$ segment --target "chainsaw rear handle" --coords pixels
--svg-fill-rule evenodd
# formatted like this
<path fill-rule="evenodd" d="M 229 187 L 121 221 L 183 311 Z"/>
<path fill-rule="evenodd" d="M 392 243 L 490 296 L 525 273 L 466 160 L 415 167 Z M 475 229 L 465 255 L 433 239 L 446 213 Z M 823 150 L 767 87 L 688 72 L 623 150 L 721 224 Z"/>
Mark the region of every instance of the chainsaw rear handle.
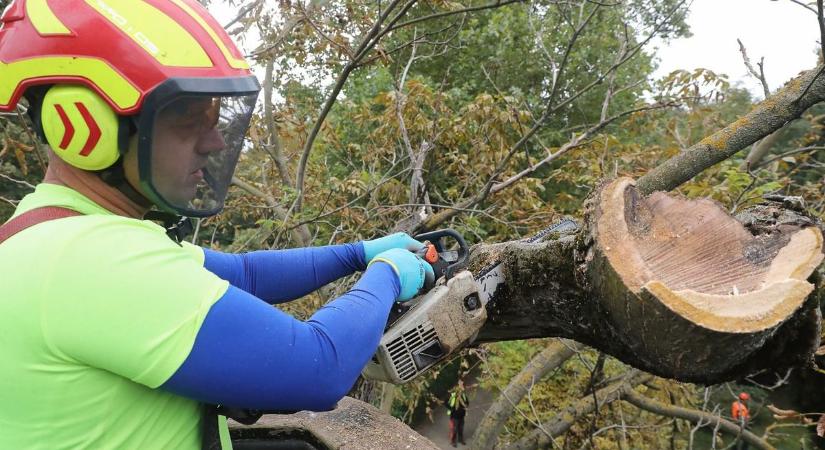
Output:
<path fill-rule="evenodd" d="M 458 243 L 457 259 L 453 261 L 445 261 L 441 258 L 436 262 L 431 262 L 435 275 L 435 280 L 444 277 L 446 281 L 451 278 L 460 270 L 467 266 L 469 259 L 469 248 L 462 235 L 452 229 L 443 229 L 425 233 L 414 236 L 414 239 L 422 242 L 428 241 L 434 245 L 436 251 L 440 254 L 447 251 L 447 247 L 444 242 L 445 238 L 451 238 Z"/>

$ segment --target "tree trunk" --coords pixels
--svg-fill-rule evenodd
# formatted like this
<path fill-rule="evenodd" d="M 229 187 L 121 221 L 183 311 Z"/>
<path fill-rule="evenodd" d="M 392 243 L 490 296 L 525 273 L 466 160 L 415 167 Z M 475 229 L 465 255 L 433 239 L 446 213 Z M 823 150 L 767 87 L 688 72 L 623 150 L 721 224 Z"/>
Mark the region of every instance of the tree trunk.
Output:
<path fill-rule="evenodd" d="M 741 224 L 717 204 L 707 200 L 689 201 L 658 192 L 644 198 L 629 179 L 620 179 L 602 186 L 588 202 L 585 226 L 578 230 L 552 234 L 539 243 L 512 242 L 474 247 L 469 268 L 478 278 L 492 263 L 501 262 L 506 283 L 496 290 L 487 306 L 488 318 L 477 339 L 482 342 L 542 337 L 565 337 L 594 347 L 647 372 L 684 381 L 712 384 L 740 378 L 762 369 L 808 364 L 819 343 L 820 323 L 818 304 L 820 277 L 814 273 L 823 258 L 823 234 L 812 220 L 778 203 L 759 207 L 741 214 Z"/>

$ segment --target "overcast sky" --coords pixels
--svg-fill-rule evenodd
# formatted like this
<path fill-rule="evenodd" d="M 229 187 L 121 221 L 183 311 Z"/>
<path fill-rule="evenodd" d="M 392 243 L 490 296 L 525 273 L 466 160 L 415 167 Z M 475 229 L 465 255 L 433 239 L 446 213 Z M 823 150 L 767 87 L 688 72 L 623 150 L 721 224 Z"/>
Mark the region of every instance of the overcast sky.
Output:
<path fill-rule="evenodd" d="M 736 39 L 741 39 L 754 66 L 763 56 L 766 78 L 772 92 L 801 71 L 814 67 L 816 63 L 816 50 L 819 39 L 819 30 L 815 14 L 789 0 L 694 0 L 687 19 L 694 37 L 674 41 L 658 49 L 661 67 L 654 74 L 658 78 L 676 69 L 692 69 L 701 67 L 729 75 L 730 81 L 739 81 L 754 94 L 763 98 L 761 84 L 748 76 Z"/>
<path fill-rule="evenodd" d="M 763 97 L 761 85 L 747 74 L 736 39 L 742 40 L 754 65 L 764 56 L 766 77 L 771 91 L 775 90 L 798 73 L 815 66 L 819 35 L 816 14 L 788 0 L 693 0 L 688 21 L 694 37 L 663 44 L 657 43 L 660 66 L 653 76 L 661 77 L 676 69 L 690 70 L 701 67 L 728 75 L 731 81 L 740 83 L 758 97 Z M 236 10 L 219 1 L 214 3 L 210 9 L 224 24 L 237 14 Z M 254 43 L 248 42 L 247 51 L 255 47 Z M 806 3 L 812 0 L 801 0 Z"/>

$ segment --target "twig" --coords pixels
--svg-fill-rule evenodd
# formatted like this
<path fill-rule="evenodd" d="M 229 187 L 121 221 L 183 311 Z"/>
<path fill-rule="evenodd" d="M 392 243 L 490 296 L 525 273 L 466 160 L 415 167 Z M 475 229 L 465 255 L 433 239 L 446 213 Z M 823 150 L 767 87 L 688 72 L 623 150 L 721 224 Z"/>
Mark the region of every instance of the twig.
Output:
<path fill-rule="evenodd" d="M 767 98 L 770 96 L 770 90 L 764 75 L 763 65 L 764 57 L 760 63 L 759 62 L 760 72 L 757 72 L 751 63 L 744 45 L 740 39 L 736 39 L 739 44 L 740 51 L 742 54 L 745 65 L 751 75 L 761 82 L 763 89 L 764 96 Z"/>
<path fill-rule="evenodd" d="M 805 152 L 812 151 L 825 150 L 825 146 L 812 146 L 808 147 L 804 147 L 797 149 L 791 150 L 778 155 L 774 157 L 763 161 L 758 164 L 753 168 L 754 170 L 765 166 L 773 162 L 781 159 L 788 156 Z"/>
<path fill-rule="evenodd" d="M 548 164 L 569 151 L 582 145 L 582 141 L 587 139 L 611 123 L 618 119 L 635 113 L 652 110 L 676 106 L 678 104 L 671 102 L 663 104 L 657 104 L 625 111 L 605 119 L 569 141 L 560 147 L 556 152 L 551 154 L 532 166 L 520 172 L 506 180 L 493 186 L 490 193 L 496 193 L 510 186 L 519 180 L 533 173 L 540 168 Z"/>
<path fill-rule="evenodd" d="M 246 15 L 260 4 L 264 0 L 255 0 L 255 1 L 241 8 L 237 16 L 229 22 L 222 27 L 225 29 L 227 29 L 239 21 L 243 19 Z"/>
<path fill-rule="evenodd" d="M 0 196 L 0 200 L 4 201 L 10 204 L 11 206 L 16 208 L 19 202 L 19 200 L 17 201 L 8 199 L 2 196 Z"/>
<path fill-rule="evenodd" d="M 810 6 L 803 2 L 798 0 L 789 0 L 792 2 L 800 6 L 801 6 L 815 14 L 817 14 L 817 10 L 814 9 L 810 7 Z"/>
<path fill-rule="evenodd" d="M 392 11 L 401 4 L 401 0 L 393 0 L 387 8 L 379 17 L 354 53 L 355 57 L 346 65 L 339 75 L 325 103 L 306 140 L 299 163 L 296 179 L 296 188 L 297 194 L 295 202 L 295 209 L 300 211 L 304 192 L 304 181 L 307 163 L 316 138 L 331 109 L 350 74 L 355 68 L 359 60 L 378 43 L 382 35 L 381 28 L 389 17 Z M 398 19 L 413 6 L 416 0 L 411 0 L 400 8 L 401 10 L 394 20 Z"/>
<path fill-rule="evenodd" d="M 418 23 L 430 20 L 461 14 L 499 7 L 514 3 L 521 3 L 527 0 L 497 0 L 495 3 L 457 10 L 433 14 L 421 17 L 397 24 L 389 28 L 388 31 L 392 31 Z"/>
<path fill-rule="evenodd" d="M 817 15 L 820 32 L 820 49 L 822 58 L 825 58 L 825 17 L 823 17 L 823 0 L 817 0 Z"/>
<path fill-rule="evenodd" d="M 11 177 L 2 173 L 0 173 L 0 178 L 3 178 L 16 184 L 18 184 L 26 187 L 31 189 L 35 189 L 35 186 L 23 180 L 19 180 Z"/>
<path fill-rule="evenodd" d="M 272 43 L 266 47 L 253 51 L 250 55 L 246 55 L 255 58 L 262 56 L 263 54 L 277 49 L 285 39 L 290 32 L 308 16 L 308 12 L 304 11 L 302 15 L 296 14 L 290 17 L 276 36 Z M 329 0 L 311 0 L 309 8 L 310 12 L 318 9 L 327 4 Z"/>

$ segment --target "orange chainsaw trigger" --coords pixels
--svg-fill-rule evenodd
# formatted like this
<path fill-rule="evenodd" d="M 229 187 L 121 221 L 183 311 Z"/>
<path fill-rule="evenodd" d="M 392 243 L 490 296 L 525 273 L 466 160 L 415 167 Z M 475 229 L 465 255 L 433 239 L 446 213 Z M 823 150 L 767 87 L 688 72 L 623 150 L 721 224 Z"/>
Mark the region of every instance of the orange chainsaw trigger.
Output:
<path fill-rule="evenodd" d="M 428 243 L 426 246 L 426 252 L 424 255 L 424 260 L 431 264 L 432 264 L 438 261 L 439 256 L 436 249 L 434 244 Z"/>

